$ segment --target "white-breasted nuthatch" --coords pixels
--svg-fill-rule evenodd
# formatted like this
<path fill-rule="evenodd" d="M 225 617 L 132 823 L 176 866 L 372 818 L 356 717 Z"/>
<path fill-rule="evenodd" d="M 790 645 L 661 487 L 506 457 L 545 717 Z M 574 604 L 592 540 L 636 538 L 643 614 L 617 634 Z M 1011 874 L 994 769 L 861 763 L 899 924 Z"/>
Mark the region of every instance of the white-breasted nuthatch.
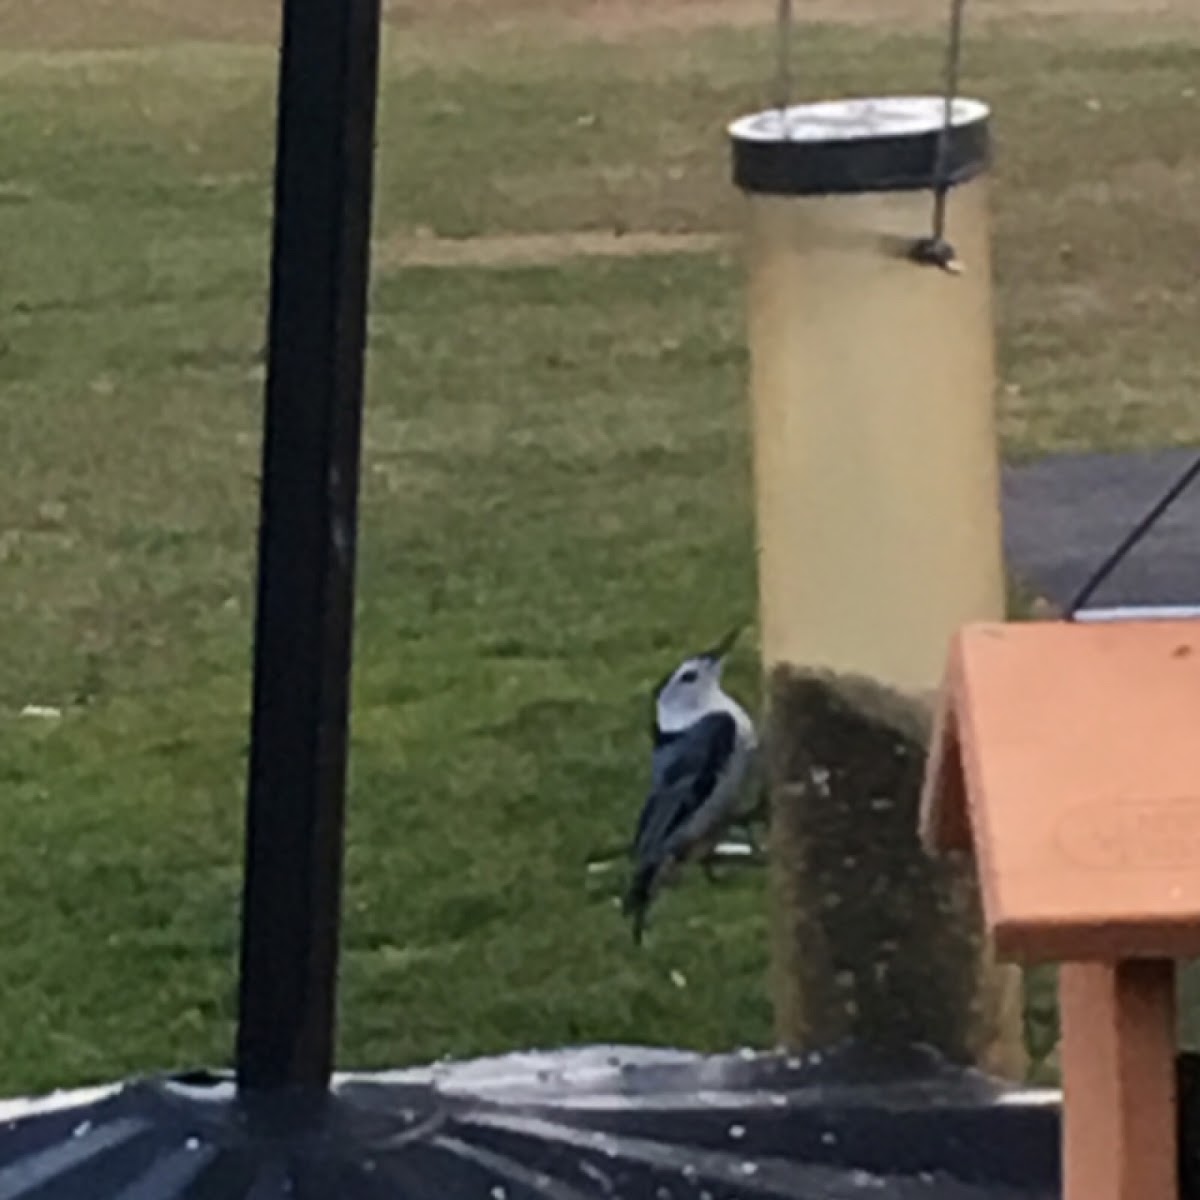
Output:
<path fill-rule="evenodd" d="M 632 918 L 635 943 L 641 943 L 647 911 L 673 866 L 684 861 L 707 858 L 736 813 L 740 792 L 755 754 L 757 740 L 753 723 L 743 708 L 720 687 L 724 659 L 740 632 L 736 628 L 712 649 L 684 661 L 656 688 L 653 727 L 652 783 L 641 812 L 632 849 L 634 867 L 623 910 Z"/>

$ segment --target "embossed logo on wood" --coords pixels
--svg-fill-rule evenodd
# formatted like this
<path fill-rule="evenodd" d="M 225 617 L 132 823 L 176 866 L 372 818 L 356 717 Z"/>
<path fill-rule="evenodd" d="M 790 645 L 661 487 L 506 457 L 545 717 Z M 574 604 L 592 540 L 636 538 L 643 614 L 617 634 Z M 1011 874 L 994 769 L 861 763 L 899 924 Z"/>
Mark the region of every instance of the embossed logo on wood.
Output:
<path fill-rule="evenodd" d="M 1200 868 L 1200 797 L 1166 800 L 1120 801 L 1079 806 L 1065 812 L 1057 823 L 1056 840 L 1064 855 L 1078 865 L 1099 870 L 1163 870 Z"/>

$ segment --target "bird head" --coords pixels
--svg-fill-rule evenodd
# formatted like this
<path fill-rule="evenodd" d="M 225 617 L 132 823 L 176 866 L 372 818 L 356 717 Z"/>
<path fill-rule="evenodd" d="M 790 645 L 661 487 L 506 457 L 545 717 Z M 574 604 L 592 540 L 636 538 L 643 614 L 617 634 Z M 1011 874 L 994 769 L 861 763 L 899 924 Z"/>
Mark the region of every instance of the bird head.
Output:
<path fill-rule="evenodd" d="M 661 683 L 656 693 L 656 715 L 658 728 L 666 732 L 671 732 L 688 726 L 719 705 L 721 693 L 721 678 L 725 659 L 740 633 L 740 627 L 734 629 L 711 648 L 685 660 Z"/>

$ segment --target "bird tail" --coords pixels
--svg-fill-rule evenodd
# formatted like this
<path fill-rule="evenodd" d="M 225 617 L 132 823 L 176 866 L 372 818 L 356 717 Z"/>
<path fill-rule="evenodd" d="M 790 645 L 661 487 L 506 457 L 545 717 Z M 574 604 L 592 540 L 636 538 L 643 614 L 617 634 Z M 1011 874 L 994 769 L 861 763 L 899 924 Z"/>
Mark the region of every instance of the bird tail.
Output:
<path fill-rule="evenodd" d="M 641 862 L 636 866 L 623 903 L 623 913 L 631 919 L 634 944 L 639 946 L 642 944 L 647 914 L 653 899 L 655 882 L 658 874 L 658 864 Z"/>

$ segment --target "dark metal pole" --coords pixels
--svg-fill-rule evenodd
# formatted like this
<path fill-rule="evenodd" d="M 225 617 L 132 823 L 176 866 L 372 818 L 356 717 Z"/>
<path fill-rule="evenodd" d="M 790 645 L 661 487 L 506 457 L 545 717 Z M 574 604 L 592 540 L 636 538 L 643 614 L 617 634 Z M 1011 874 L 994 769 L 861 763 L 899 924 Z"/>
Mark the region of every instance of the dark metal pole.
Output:
<path fill-rule="evenodd" d="M 381 0 L 285 0 L 280 76 L 268 373 L 263 456 L 257 611 L 236 1076 L 242 1089 L 326 1088 L 333 1068 L 357 504 Z"/>

